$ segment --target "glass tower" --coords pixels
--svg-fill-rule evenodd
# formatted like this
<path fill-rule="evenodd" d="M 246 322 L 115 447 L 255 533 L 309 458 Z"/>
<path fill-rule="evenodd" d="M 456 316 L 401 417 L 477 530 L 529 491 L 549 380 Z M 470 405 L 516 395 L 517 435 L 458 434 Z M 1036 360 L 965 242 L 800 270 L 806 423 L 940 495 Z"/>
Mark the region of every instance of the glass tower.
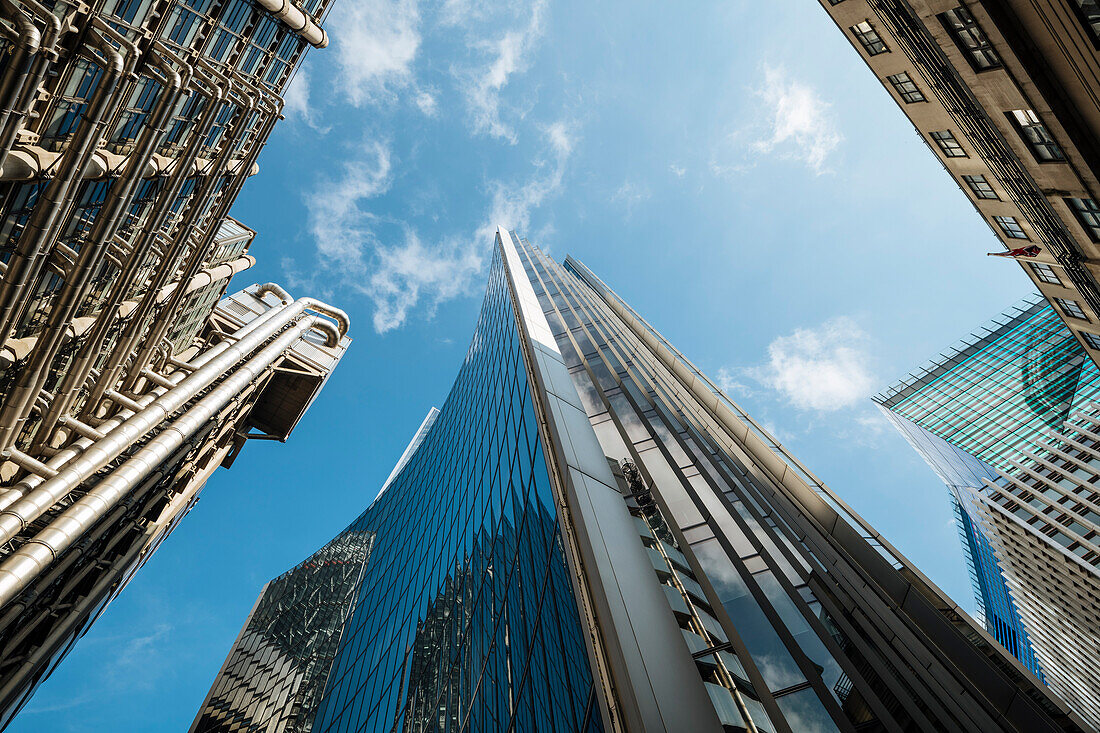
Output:
<path fill-rule="evenodd" d="M 1051 306 L 1036 294 L 1023 300 L 930 363 L 874 398 L 884 413 L 948 487 L 979 610 L 990 633 L 1042 679 L 1043 673 L 1000 565 L 969 496 L 969 489 L 981 489 L 987 481 L 998 481 L 998 471 L 1011 471 L 1035 451 L 1049 431 L 1060 431 L 1070 415 L 1100 396 L 1100 372 Z"/>
<path fill-rule="evenodd" d="M 314 733 L 387 730 L 658 731 L 1083 731 L 1085 726 L 1021 665 L 585 267 L 569 257 L 560 265 L 519 237 L 500 228 L 479 322 L 454 386 L 438 415 L 426 421 L 382 493 L 350 527 L 374 538 L 311 726 Z M 277 710 L 250 725 L 281 732 Z M 226 693 L 225 669 L 213 686 L 224 699 L 240 699 Z M 195 730 L 237 730 L 230 726 L 200 729 L 210 705 L 199 713 Z"/>

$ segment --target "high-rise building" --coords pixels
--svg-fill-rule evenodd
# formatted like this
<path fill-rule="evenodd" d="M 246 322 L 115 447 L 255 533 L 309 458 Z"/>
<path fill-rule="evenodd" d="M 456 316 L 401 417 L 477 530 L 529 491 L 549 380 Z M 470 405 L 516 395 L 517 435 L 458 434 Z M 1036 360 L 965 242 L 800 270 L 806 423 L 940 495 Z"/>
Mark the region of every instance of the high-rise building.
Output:
<path fill-rule="evenodd" d="M 282 111 L 282 93 L 307 48 L 328 42 L 320 25 L 328 0 L 0 0 L 0 728 L 4 725 L 181 518 L 216 465 L 228 465 L 250 433 L 284 440 L 346 348 L 346 316 L 324 304 L 303 299 L 287 305 L 278 286 L 247 290 L 221 302 L 232 275 L 251 266 L 252 232 L 227 216 Z M 334 314 L 339 325 L 304 311 Z"/>
<path fill-rule="evenodd" d="M 557 730 L 562 731 L 1071 731 L 1089 728 L 1015 659 L 736 405 L 586 267 L 569 257 L 560 265 L 512 233 L 499 229 L 486 296 L 466 358 L 442 408 L 429 414 L 377 499 L 320 557 L 329 557 L 354 536 L 362 574 L 309 561 L 269 584 L 211 689 L 191 731 Z M 296 608 L 281 616 L 267 611 L 282 598 L 308 598 L 335 573 L 330 610 L 314 618 Z M 334 655 L 330 621 L 344 613 Z M 302 625 L 288 644 L 284 621 Z"/>
<path fill-rule="evenodd" d="M 1100 650 L 1095 613 L 1074 613 L 1090 606 L 1064 600 L 1077 594 L 1100 598 L 1093 549 L 1092 484 L 1089 418 L 1100 395 L 1100 373 L 1077 341 L 1042 297 L 1032 295 L 873 400 L 948 487 L 980 614 L 988 631 L 1095 726 L 1100 724 L 1100 668 L 1089 654 Z M 1051 570 L 1064 553 L 1077 554 L 1076 562 L 1062 561 L 1059 573 Z M 1079 450 L 1068 442 L 1076 434 L 1087 446 Z M 1042 551 L 1049 554 L 1042 563 L 1035 557 Z"/>
<path fill-rule="evenodd" d="M 1037 247 L 1038 256 L 1020 258 L 1021 266 L 1094 360 L 1100 356 L 1100 96 L 1100 4 L 1093 0 L 819 0 L 827 12 L 915 126 L 919 134 L 1009 251 Z"/>

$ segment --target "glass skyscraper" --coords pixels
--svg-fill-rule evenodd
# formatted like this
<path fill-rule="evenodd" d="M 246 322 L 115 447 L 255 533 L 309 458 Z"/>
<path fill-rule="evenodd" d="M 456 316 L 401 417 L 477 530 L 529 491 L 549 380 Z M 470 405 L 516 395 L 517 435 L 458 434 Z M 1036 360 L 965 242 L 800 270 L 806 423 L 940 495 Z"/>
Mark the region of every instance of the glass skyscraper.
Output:
<path fill-rule="evenodd" d="M 371 538 L 333 657 L 326 642 L 317 646 L 317 661 L 330 670 L 309 680 L 319 699 L 311 723 L 285 713 L 292 700 L 264 682 L 278 656 L 258 660 L 255 651 L 284 633 L 254 611 L 196 719 L 194 731 L 579 731 L 1038 731 L 1086 730 L 1085 725 L 986 633 L 585 267 L 569 257 L 563 265 L 501 228 L 477 327 L 454 386 L 438 414 L 430 413 L 378 497 L 347 531 Z M 310 639 L 315 621 L 295 612 L 299 639 Z M 293 699 L 316 699 L 299 685 Z M 293 584 L 311 584 L 308 571 L 297 575 Z M 269 607 L 270 585 L 256 608 Z"/>
<path fill-rule="evenodd" d="M 1037 294 L 1013 306 L 929 364 L 874 398 L 884 413 L 948 487 L 979 611 L 989 632 L 1042 679 L 1044 675 L 997 558 L 968 498 L 970 489 L 981 489 L 987 481 L 998 481 L 998 471 L 1011 471 L 1037 449 L 1048 430 L 1060 431 L 1070 414 L 1100 396 L 1100 371 L 1051 306 Z"/>

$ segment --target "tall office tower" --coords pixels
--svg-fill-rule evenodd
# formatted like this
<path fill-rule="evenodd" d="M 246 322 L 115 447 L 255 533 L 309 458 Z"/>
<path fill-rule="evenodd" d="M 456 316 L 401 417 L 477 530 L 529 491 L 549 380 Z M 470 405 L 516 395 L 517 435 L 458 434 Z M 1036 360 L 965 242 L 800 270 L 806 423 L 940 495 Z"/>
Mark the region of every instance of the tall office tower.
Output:
<path fill-rule="evenodd" d="M 988 631 L 1094 725 L 1100 724 L 1100 668 L 1089 654 L 1100 651 L 1095 612 L 1073 615 L 1082 608 L 1080 600 L 1067 601 L 1076 591 L 1100 600 L 1100 587 L 1089 573 L 1076 578 L 1077 567 L 1098 560 L 1093 552 L 1091 480 L 1096 474 L 1074 472 L 1077 461 L 1090 462 L 1088 434 L 1081 452 L 1064 442 L 1088 429 L 1100 391 L 1100 372 L 1042 297 L 1033 295 L 924 367 L 873 399 L 889 419 L 948 486 L 978 604 Z M 1053 574 L 1054 559 L 1069 551 L 1081 561 Z M 1021 566 L 1021 551 L 1051 553 L 1042 564 L 1033 558 Z M 1005 524 L 997 506 L 1006 506 L 1024 521 Z M 1031 526 L 1038 540 L 1018 531 L 1018 525 Z"/>
<path fill-rule="evenodd" d="M 0 664 L 0 724 L 6 722 L 39 680 L 159 540 L 158 525 L 167 530 L 210 470 L 239 439 L 230 427 L 259 426 L 262 412 L 281 413 L 275 387 L 287 388 L 287 410 L 328 370 L 342 347 L 330 332 L 327 355 L 314 359 L 310 346 L 285 344 L 282 357 L 256 362 L 249 385 L 233 372 L 240 405 L 254 403 L 253 415 L 213 413 L 170 452 L 147 455 L 144 469 L 131 463 L 203 395 L 192 388 L 215 375 L 183 378 L 198 363 L 221 364 L 222 372 L 259 356 L 216 341 L 247 325 L 232 325 L 237 298 L 211 316 L 232 275 L 254 262 L 246 253 L 253 233 L 226 217 L 282 110 L 281 94 L 307 47 L 327 44 L 319 23 L 328 3 L 321 0 L 0 0 L 0 554 Z M 129 488 L 105 502 L 94 498 L 118 471 Z M 283 365 L 309 362 L 300 382 Z M 54 520 L 72 532 L 55 547 Z M 258 401 L 248 395 L 259 389 L 269 395 Z M 90 512 L 70 521 L 68 512 Z"/>
<path fill-rule="evenodd" d="M 439 413 L 428 416 L 378 497 L 342 536 L 370 537 L 360 576 L 335 590 L 332 600 L 345 614 L 335 655 L 329 654 L 329 615 L 298 629 L 296 639 L 319 639 L 315 658 L 296 642 L 291 653 L 263 655 L 259 649 L 279 645 L 286 632 L 266 613 L 272 591 L 269 585 L 211 690 L 192 731 L 353 731 L 503 730 L 612 731 L 1068 731 L 1088 728 L 1032 675 L 778 444 L 584 266 L 570 258 L 561 266 L 513 234 L 499 229 L 486 295 L 474 336 L 451 392 Z M 269 681 L 290 657 L 298 670 L 315 661 L 330 668 L 306 683 Z M 296 590 L 276 593 L 303 598 L 332 571 L 292 571 Z M 294 609 L 284 617 L 297 624 L 305 615 Z"/>
<path fill-rule="evenodd" d="M 986 479 L 997 479 L 997 470 L 1010 470 L 1039 447 L 1047 430 L 1060 430 L 1070 414 L 1100 396 L 1100 371 L 1048 303 L 1036 294 L 1011 308 L 924 367 L 873 398 L 891 422 L 947 485 L 980 615 L 989 633 L 1040 677 L 1044 676 L 1014 602 L 978 517 L 967 510 L 966 489 L 981 488 Z"/>
<path fill-rule="evenodd" d="M 1100 5 L 1094 0 L 819 0 L 977 210 L 1009 250 L 1038 247 L 1038 257 L 1021 257 L 1020 264 L 1094 359 L 1100 358 L 1100 103 Z"/>

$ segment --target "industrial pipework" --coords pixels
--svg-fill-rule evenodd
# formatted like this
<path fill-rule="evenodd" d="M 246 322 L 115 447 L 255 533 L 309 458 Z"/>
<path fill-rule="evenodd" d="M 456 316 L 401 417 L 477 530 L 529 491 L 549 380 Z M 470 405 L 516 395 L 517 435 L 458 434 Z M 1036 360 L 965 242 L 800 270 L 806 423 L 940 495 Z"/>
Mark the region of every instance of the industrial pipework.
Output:
<path fill-rule="evenodd" d="M 155 474 L 159 466 L 191 437 L 245 391 L 252 387 L 311 329 L 325 337 L 325 347 L 336 348 L 348 331 L 349 317 L 339 309 L 308 297 L 290 301 L 281 288 L 268 284 L 257 292 L 276 292 L 283 301 L 172 374 L 153 380 L 153 393 L 132 403 L 129 416 L 119 415 L 96 429 L 82 425 L 82 431 L 91 434 L 37 466 L 16 451 L 7 457 L 17 456 L 34 474 L 0 495 L 0 544 L 11 541 L 122 454 L 140 445 L 122 464 L 100 478 L 90 489 L 0 563 L 0 609 L 10 601 L 99 519 L 108 513 L 130 490 Z"/>

